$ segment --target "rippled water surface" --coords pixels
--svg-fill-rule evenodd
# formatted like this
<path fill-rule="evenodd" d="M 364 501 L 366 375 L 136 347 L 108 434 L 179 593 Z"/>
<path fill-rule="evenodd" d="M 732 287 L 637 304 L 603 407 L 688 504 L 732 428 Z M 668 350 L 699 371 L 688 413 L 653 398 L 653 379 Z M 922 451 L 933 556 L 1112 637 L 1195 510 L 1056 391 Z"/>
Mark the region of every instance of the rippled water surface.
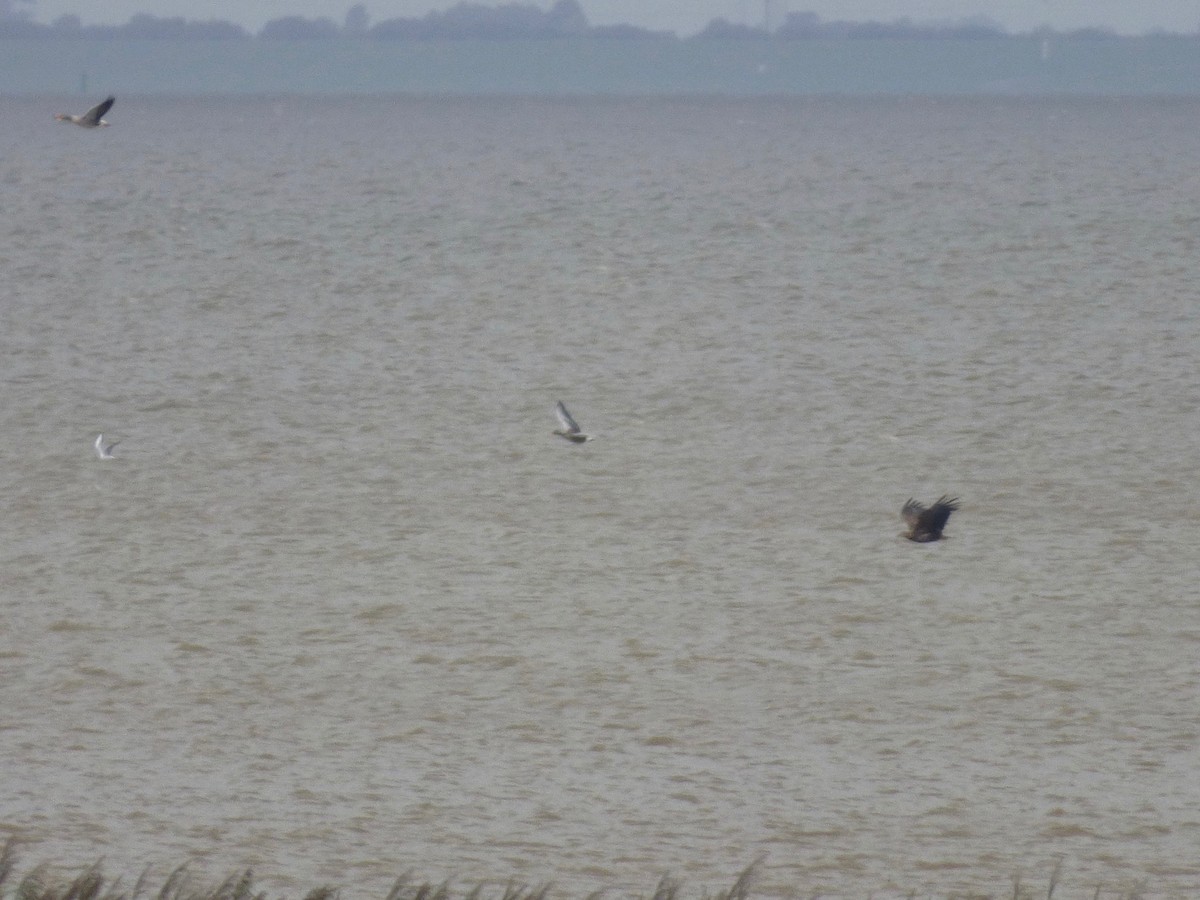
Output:
<path fill-rule="evenodd" d="M 644 894 L 668 871 L 693 890 L 720 889 L 760 856 L 759 892 L 792 897 L 1010 891 L 1013 874 L 1044 884 L 1057 859 L 1073 891 L 1138 887 L 1156 897 L 1200 895 L 1200 563 L 1197 286 L 1200 282 L 1200 102 L 1073 100 L 117 100 L 107 129 L 88 132 L 52 121 L 64 100 L 0 100 L 0 364 L 3 374 L 0 554 L 0 753 L 6 777 L 0 824 L 25 842 L 22 858 L 135 873 L 186 862 L 215 877 L 249 866 L 279 894 L 334 882 L 350 896 L 382 895 L 395 876 L 554 883 L 562 896 L 604 888 Z M 946 493 L 962 498 L 940 545 L 901 540 L 900 504 Z M 597 440 L 573 446 L 550 434 L 560 398 Z M 111 462 L 91 451 L 97 432 L 121 441 Z"/>

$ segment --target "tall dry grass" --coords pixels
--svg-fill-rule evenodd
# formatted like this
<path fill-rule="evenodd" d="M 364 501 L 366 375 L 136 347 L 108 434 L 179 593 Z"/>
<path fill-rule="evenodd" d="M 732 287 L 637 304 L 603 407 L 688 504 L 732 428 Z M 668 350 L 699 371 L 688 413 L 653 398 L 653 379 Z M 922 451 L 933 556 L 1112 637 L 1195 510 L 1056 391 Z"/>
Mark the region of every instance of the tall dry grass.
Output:
<path fill-rule="evenodd" d="M 100 861 L 95 863 L 73 878 L 52 877 L 46 865 L 37 866 L 19 879 L 15 878 L 16 842 L 10 838 L 0 852 L 0 900 L 268 900 L 268 893 L 256 886 L 252 870 L 231 876 L 214 885 L 197 884 L 184 865 L 173 870 L 161 885 L 151 886 L 148 869 L 128 888 L 119 877 L 112 879 L 104 875 Z M 548 900 L 551 884 L 532 886 L 510 881 L 501 889 L 488 889 L 481 883 L 457 896 L 448 882 L 436 883 L 415 881 L 410 873 L 396 879 L 384 900 L 483 900 Z M 747 900 L 755 863 L 743 871 L 728 891 L 704 895 L 702 900 Z M 673 879 L 663 877 L 648 900 L 679 900 L 681 885 Z M 340 889 L 326 884 L 304 893 L 302 900 L 338 900 Z M 587 900 L 600 900 L 604 891 L 590 894 Z"/>
<path fill-rule="evenodd" d="M 129 888 L 119 878 L 109 879 L 98 861 L 74 877 L 51 876 L 47 865 L 38 866 L 20 878 L 16 878 L 16 842 L 10 838 L 0 852 L 0 900 L 269 900 L 267 891 L 257 886 L 250 870 L 210 885 L 197 884 L 184 865 L 174 869 L 160 886 L 152 886 L 147 869 Z M 397 879 L 383 900 L 550 900 L 552 884 L 531 886 L 510 881 L 502 888 L 489 888 L 481 883 L 463 893 L 456 893 L 447 880 L 439 884 L 414 880 L 410 873 Z M 1054 867 L 1046 889 L 1025 886 L 1019 876 L 1014 878 L 1010 900 L 1053 900 L 1063 872 L 1061 858 Z M 701 894 L 700 900 L 748 900 L 761 858 L 743 870 L 728 890 Z M 682 883 L 664 875 L 649 896 L 637 896 L 634 900 L 682 900 Z M 1144 886 L 1112 890 L 1097 886 L 1092 900 L 1143 900 Z M 305 892 L 301 900 L 339 900 L 340 888 L 324 885 Z M 949 893 L 946 900 L 1004 900 L 1007 892 L 997 893 Z M 823 894 L 798 889 L 788 895 L 816 900 Z M 584 900 L 604 900 L 608 893 L 602 890 L 588 895 Z M 909 900 L 924 896 L 912 891 Z"/>

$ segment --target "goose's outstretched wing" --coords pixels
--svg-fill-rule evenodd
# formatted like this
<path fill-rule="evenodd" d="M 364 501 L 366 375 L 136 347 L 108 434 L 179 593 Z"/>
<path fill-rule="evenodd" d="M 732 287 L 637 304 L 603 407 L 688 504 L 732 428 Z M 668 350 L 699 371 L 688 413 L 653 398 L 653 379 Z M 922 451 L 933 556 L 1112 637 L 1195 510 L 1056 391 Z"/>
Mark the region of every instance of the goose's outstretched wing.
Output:
<path fill-rule="evenodd" d="M 110 96 L 86 112 L 81 118 L 80 124 L 94 126 L 98 125 L 103 116 L 109 111 L 115 102 L 115 97 Z"/>

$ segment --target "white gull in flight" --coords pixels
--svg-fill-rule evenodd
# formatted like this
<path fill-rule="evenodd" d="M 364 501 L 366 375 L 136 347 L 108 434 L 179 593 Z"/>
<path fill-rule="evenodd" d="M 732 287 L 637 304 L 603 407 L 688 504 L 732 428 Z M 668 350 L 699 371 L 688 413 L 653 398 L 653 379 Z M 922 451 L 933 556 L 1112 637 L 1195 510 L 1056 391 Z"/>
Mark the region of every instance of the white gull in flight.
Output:
<path fill-rule="evenodd" d="M 114 459 L 112 452 L 113 448 L 120 442 L 116 441 L 109 443 L 104 443 L 102 432 L 97 437 L 94 443 L 94 447 L 98 457 L 101 459 Z"/>
<path fill-rule="evenodd" d="M 592 440 L 592 436 L 582 432 L 579 426 L 567 410 L 564 404 L 560 400 L 556 405 L 555 411 L 561 427 L 552 432 L 574 443 L 582 443 Z"/>

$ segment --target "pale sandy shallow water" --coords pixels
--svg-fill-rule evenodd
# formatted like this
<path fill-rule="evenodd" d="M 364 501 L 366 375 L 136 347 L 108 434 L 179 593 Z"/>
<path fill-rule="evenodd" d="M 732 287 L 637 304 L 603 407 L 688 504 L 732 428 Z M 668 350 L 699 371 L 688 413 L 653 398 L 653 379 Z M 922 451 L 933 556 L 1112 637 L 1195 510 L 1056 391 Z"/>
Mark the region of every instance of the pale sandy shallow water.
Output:
<path fill-rule="evenodd" d="M 1083 891 L 1143 884 L 1152 897 L 1200 894 L 1200 761 L 1196 367 L 1199 104 L 1187 101 L 855 100 L 287 100 L 119 101 L 103 133 L 68 129 L 50 119 L 60 101 L 0 101 L 8 125 L 0 167 L 4 469 L 0 750 L 8 777 L 1 824 L 26 842 L 23 857 L 128 872 L 187 861 L 217 877 L 246 865 L 281 893 L 332 881 L 355 895 L 384 891 L 395 875 L 554 882 L 560 892 L 647 892 L 665 871 L 696 888 L 721 889 L 760 855 L 759 891 L 786 896 L 1009 891 L 1013 872 L 1044 879 L 1061 856 L 1064 883 Z M 947 492 L 963 498 L 943 544 L 919 547 L 899 539 L 901 502 Z M 551 436 L 558 397 L 598 439 L 576 448 Z M 122 440 L 111 463 L 91 455 L 97 431 Z"/>

